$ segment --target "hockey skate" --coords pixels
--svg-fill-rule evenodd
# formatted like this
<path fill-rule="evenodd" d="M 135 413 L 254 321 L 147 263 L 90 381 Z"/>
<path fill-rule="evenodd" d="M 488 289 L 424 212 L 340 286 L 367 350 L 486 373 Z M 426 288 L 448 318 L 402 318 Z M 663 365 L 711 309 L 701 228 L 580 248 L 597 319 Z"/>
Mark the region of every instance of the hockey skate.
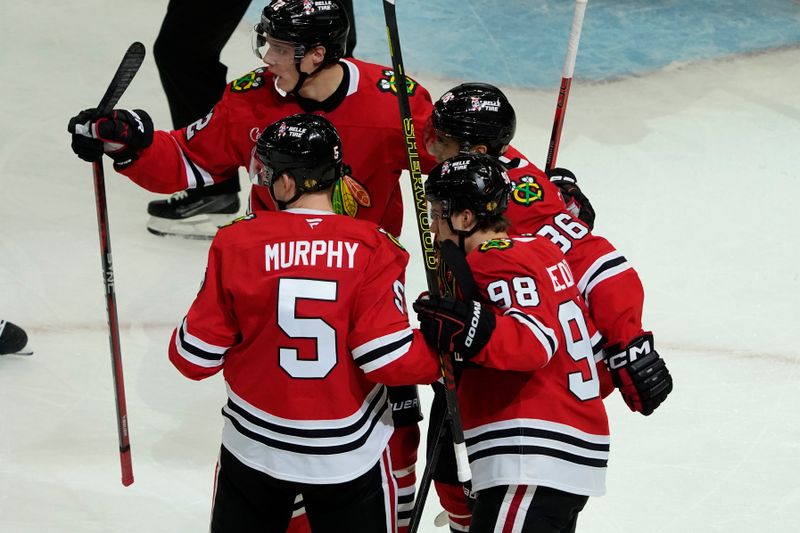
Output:
<path fill-rule="evenodd" d="M 23 355 L 27 356 L 34 354 L 31 350 L 23 351 L 27 345 L 28 339 L 26 332 L 18 326 L 5 320 L 0 320 L 0 355 Z"/>
<path fill-rule="evenodd" d="M 218 228 L 236 218 L 240 207 L 240 201 L 237 193 L 229 193 L 214 195 L 203 194 L 197 188 L 178 192 L 163 200 L 151 201 L 148 205 L 148 214 L 151 215 L 146 227 L 150 233 L 160 236 L 176 236 L 190 239 L 211 240 L 214 236 Z"/>

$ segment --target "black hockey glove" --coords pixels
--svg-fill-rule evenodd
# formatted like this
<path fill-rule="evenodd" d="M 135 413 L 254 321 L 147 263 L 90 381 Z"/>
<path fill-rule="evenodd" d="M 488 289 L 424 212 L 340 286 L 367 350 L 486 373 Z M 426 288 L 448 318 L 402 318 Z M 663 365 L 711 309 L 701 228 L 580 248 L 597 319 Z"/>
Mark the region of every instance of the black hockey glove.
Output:
<path fill-rule="evenodd" d="M 624 350 L 617 346 L 606 349 L 606 363 L 611 372 L 614 385 L 619 389 L 625 402 L 632 411 L 641 413 L 646 416 L 651 414 L 666 398 L 673 389 L 673 381 L 664 361 L 653 348 L 653 334 L 646 333 L 633 340 Z"/>
<path fill-rule="evenodd" d="M 144 110 L 132 110 L 116 109 L 107 115 L 93 119 L 95 109 L 87 109 L 70 119 L 67 130 L 72 134 L 72 150 L 83 160 L 89 162 L 99 161 L 103 153 L 107 154 L 114 160 L 116 168 L 123 168 L 138 159 L 140 150 L 150 146 L 153 140 L 154 130 L 153 123 L 149 115 Z"/>
<path fill-rule="evenodd" d="M 417 314 L 420 322 L 420 330 L 427 343 L 445 353 L 452 353 L 456 361 L 470 360 L 487 344 L 495 328 L 496 320 L 491 310 L 474 300 L 463 301 L 450 297 L 435 297 L 433 298 L 421 298 L 414 302 L 413 307 Z"/>
<path fill-rule="evenodd" d="M 565 203 L 568 211 L 576 218 L 588 225 L 590 232 L 593 228 L 595 219 L 595 211 L 588 199 L 577 185 L 577 180 L 574 174 L 569 170 L 564 168 L 556 167 L 546 172 L 547 175 L 551 182 L 559 188 Z"/>

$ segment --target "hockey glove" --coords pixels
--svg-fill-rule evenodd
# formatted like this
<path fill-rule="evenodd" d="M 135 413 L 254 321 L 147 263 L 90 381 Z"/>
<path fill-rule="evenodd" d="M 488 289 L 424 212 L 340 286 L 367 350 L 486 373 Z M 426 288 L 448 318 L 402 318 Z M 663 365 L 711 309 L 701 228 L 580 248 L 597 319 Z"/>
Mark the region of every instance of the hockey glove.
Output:
<path fill-rule="evenodd" d="M 452 353 L 456 361 L 462 361 L 472 359 L 488 342 L 495 328 L 496 320 L 492 311 L 476 301 L 471 300 L 465 301 L 449 297 L 419 298 L 413 305 L 420 322 L 420 330 L 427 343 L 445 353 Z"/>
<path fill-rule="evenodd" d="M 673 388 L 673 381 L 664 361 L 653 348 L 653 334 L 646 333 L 633 340 L 624 350 L 617 346 L 606 349 L 606 363 L 611 373 L 614 385 L 619 389 L 624 400 L 630 409 L 635 412 L 639 412 L 646 416 L 651 414 L 666 398 Z"/>
<path fill-rule="evenodd" d="M 116 109 L 107 115 L 93 119 L 96 109 L 87 109 L 70 119 L 67 130 L 72 134 L 72 150 L 83 160 L 89 162 L 99 161 L 104 152 L 114 160 L 116 168 L 123 168 L 138 159 L 140 150 L 150 146 L 153 140 L 154 130 L 153 123 L 149 115 L 144 110 L 132 110 Z"/>
<path fill-rule="evenodd" d="M 558 167 L 548 170 L 546 173 L 551 182 L 558 187 L 560 191 L 567 209 L 574 217 L 582 221 L 588 226 L 590 231 L 593 229 L 595 218 L 595 211 L 588 199 L 577 185 L 577 180 L 573 172 L 567 169 Z"/>

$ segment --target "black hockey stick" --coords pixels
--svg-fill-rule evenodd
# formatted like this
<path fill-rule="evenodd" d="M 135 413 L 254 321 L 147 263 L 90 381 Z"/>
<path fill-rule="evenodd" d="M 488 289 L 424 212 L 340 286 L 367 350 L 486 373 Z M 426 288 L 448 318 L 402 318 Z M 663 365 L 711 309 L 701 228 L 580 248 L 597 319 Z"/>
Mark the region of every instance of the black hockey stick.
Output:
<path fill-rule="evenodd" d="M 410 173 L 418 231 L 424 259 L 429 295 L 434 296 L 439 294 L 437 276 L 437 261 L 429 221 L 413 122 L 407 90 L 407 83 L 403 64 L 395 6 L 395 0 L 383 0 L 383 7 L 394 74 L 395 85 L 408 162 L 408 169 Z M 458 469 L 458 479 L 463 483 L 469 482 L 471 477 L 456 393 L 453 364 L 449 354 L 440 354 L 440 363 L 446 394 L 448 413 L 451 421 L 454 447 Z M 416 512 L 416 506 L 424 506 L 424 499 L 417 498 L 412 516 L 421 514 L 421 510 Z"/>
<path fill-rule="evenodd" d="M 429 448 L 426 459 L 426 464 L 420 482 L 420 486 L 417 496 L 419 504 L 414 507 L 409 524 L 409 533 L 416 533 L 420 523 L 425 501 L 442 453 L 447 453 L 444 448 L 447 420 L 446 409 L 432 407 L 431 412 L 436 412 L 439 416 L 434 420 L 432 414 L 430 422 L 431 426 L 436 428 L 433 441 L 429 441 Z M 452 273 L 454 280 L 454 287 L 458 287 L 462 298 L 466 300 L 473 300 L 477 298 L 477 290 L 473 276 L 464 254 L 453 241 L 446 241 L 440 244 L 440 255 L 445 268 Z M 434 403 L 435 405 L 440 397 L 435 396 Z M 465 484 L 465 489 L 472 489 Z"/>
<path fill-rule="evenodd" d="M 105 287 L 111 357 L 115 396 L 120 459 L 123 486 L 129 486 L 134 482 L 123 374 L 118 319 L 114 285 L 114 278 L 107 208 L 103 163 L 101 159 L 92 163 L 103 274 L 103 279 Z M 106 114 L 114 108 L 122 95 L 128 87 L 143 61 L 145 54 L 144 44 L 135 41 L 128 49 L 95 112 L 95 117 Z"/>

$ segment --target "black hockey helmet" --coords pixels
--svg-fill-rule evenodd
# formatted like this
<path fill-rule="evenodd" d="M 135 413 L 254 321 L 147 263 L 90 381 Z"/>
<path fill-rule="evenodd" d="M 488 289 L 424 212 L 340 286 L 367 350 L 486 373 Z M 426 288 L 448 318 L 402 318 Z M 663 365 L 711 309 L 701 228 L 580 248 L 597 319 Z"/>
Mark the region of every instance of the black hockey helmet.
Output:
<path fill-rule="evenodd" d="M 502 155 L 501 150 L 510 143 L 514 136 L 516 128 L 516 116 L 513 108 L 503 92 L 495 86 L 484 83 L 464 83 L 446 92 L 434 105 L 431 120 L 432 126 L 435 132 L 454 138 L 462 144 L 462 149 L 466 151 L 472 146 L 482 144 L 487 146 L 489 154 L 497 157 Z"/>
<path fill-rule="evenodd" d="M 324 64 L 334 63 L 344 56 L 350 25 L 349 18 L 340 0 L 271 0 L 267 6 L 263 9 L 260 22 L 255 27 L 254 51 L 261 57 L 258 50 L 265 44 L 268 37 L 280 41 L 295 44 L 295 58 L 297 63 L 311 49 L 316 46 L 324 46 L 326 50 Z"/>
<path fill-rule="evenodd" d="M 461 153 L 438 165 L 431 171 L 425 184 L 425 196 L 430 201 L 438 201 L 442 203 L 442 218 L 449 220 L 451 214 L 467 209 L 472 210 L 481 221 L 500 217 L 507 208 L 512 185 L 505 171 L 496 158 L 485 154 L 469 153 Z"/>
<path fill-rule="evenodd" d="M 342 147 L 340 138 L 334 126 L 324 117 L 308 114 L 296 114 L 280 120 L 267 127 L 259 137 L 251 160 L 250 175 L 254 183 L 273 189 L 274 179 L 284 172 L 292 176 L 297 186 L 297 194 L 285 204 L 291 203 L 304 193 L 320 191 L 331 187 L 342 176 Z"/>

